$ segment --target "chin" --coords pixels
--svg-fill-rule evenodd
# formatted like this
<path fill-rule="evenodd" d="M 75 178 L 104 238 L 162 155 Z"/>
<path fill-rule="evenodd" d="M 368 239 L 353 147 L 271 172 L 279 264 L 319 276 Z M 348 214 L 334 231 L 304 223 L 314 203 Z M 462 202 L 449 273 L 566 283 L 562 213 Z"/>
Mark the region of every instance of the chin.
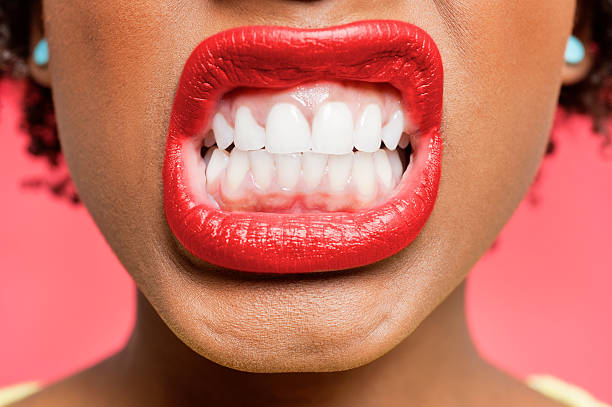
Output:
<path fill-rule="evenodd" d="M 325 276 L 299 275 L 265 278 L 238 275 L 227 270 L 211 269 L 206 272 L 189 267 L 179 270 L 167 270 L 168 284 L 156 285 L 154 294 L 158 312 L 177 337 L 195 352 L 215 363 L 236 370 L 262 373 L 343 371 L 365 365 L 384 355 L 409 335 L 443 297 L 444 293 L 434 297 L 430 291 L 411 285 L 428 273 L 418 265 L 402 266 L 410 261 L 399 255 L 392 259 L 359 269 L 326 274 Z"/>

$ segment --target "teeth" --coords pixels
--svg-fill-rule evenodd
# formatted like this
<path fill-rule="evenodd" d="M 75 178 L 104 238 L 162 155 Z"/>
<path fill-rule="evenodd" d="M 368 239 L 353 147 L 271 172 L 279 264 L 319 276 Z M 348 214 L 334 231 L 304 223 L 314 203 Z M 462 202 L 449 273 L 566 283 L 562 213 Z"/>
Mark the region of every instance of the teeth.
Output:
<path fill-rule="evenodd" d="M 296 185 L 299 179 L 301 167 L 301 154 L 297 153 L 291 154 L 281 154 L 275 155 L 278 181 L 280 188 L 286 190 L 292 190 Z"/>
<path fill-rule="evenodd" d="M 395 150 L 400 139 L 403 131 L 404 125 L 404 116 L 401 110 L 397 110 L 393 115 L 390 121 L 383 127 L 382 132 L 382 139 L 386 147 L 390 150 Z"/>
<path fill-rule="evenodd" d="M 374 153 L 374 166 L 378 177 L 385 189 L 390 189 L 392 186 L 392 179 L 393 175 L 391 165 L 387 153 L 383 150 L 379 150 Z"/>
<path fill-rule="evenodd" d="M 317 153 L 307 152 L 303 156 L 303 176 L 306 188 L 309 190 L 315 189 L 320 183 L 324 173 L 325 168 L 327 164 L 327 155 Z"/>
<path fill-rule="evenodd" d="M 379 106 L 375 104 L 370 104 L 365 109 L 356 125 L 354 136 L 354 145 L 357 150 L 368 152 L 374 152 L 380 148 L 381 138 L 382 114 Z"/>
<path fill-rule="evenodd" d="M 256 150 L 263 148 L 265 144 L 265 129 L 257 123 L 248 107 L 242 106 L 238 108 L 236 113 L 235 126 L 235 136 L 234 143 L 236 148 L 243 151 Z"/>
<path fill-rule="evenodd" d="M 268 189 L 271 184 L 274 171 L 274 159 L 271 153 L 264 150 L 258 150 L 248 152 L 250 162 L 250 166 L 254 179 L 256 185 L 262 190 Z"/>
<path fill-rule="evenodd" d="M 207 182 L 212 183 L 216 181 L 223 172 L 227 168 L 229 159 L 229 154 L 224 150 L 220 150 L 216 148 L 211 148 L 207 153 L 204 159 L 206 163 L 206 156 L 211 153 L 209 160 L 206 167 L 206 174 Z"/>
<path fill-rule="evenodd" d="M 224 150 L 231 145 L 234 140 L 234 130 L 228 123 L 222 114 L 216 113 L 213 119 L 212 127 L 214 134 L 215 139 L 218 149 Z M 205 143 L 206 146 L 206 140 Z"/>
<path fill-rule="evenodd" d="M 266 137 L 265 142 L 266 150 L 272 153 L 295 153 L 308 151 L 310 147 L 310 125 L 297 106 L 287 103 L 280 103 L 273 106 L 268 115 L 266 125 Z"/>
<path fill-rule="evenodd" d="M 278 191 L 291 191 L 297 195 L 314 193 L 321 187 L 320 196 L 316 194 L 309 202 L 316 208 L 326 196 L 338 204 L 327 207 L 343 208 L 347 205 L 355 204 L 359 206 L 374 202 L 396 186 L 403 176 L 403 163 L 398 148 L 407 148 L 410 140 L 408 135 L 412 130 L 403 131 L 406 123 L 402 110 L 397 110 L 383 128 L 382 123 L 383 114 L 380 106 L 374 103 L 367 104 L 355 123 L 347 104 L 340 102 L 326 102 L 316 111 L 311 126 L 298 106 L 290 103 L 278 103 L 272 106 L 267 117 L 265 128 L 259 125 L 248 106 L 238 106 L 235 117 L 235 130 L 220 112 L 214 115 L 211 126 L 212 130 L 205 135 L 203 145 L 209 148 L 203 158 L 207 188 L 212 197 L 217 193 L 223 194 L 221 199 L 228 198 L 225 202 L 233 205 L 243 198 L 248 202 L 258 202 L 264 199 L 276 204 L 287 199 L 286 195 L 278 195 Z M 234 148 L 230 153 L 225 150 L 233 144 Z M 385 143 L 386 148 L 381 148 L 381 142 Z M 266 197 L 265 193 L 273 194 Z"/>
<path fill-rule="evenodd" d="M 389 160 L 393 176 L 396 179 L 401 179 L 403 171 L 403 166 L 397 150 L 389 151 L 391 150 L 386 150 L 387 155 Z"/>
<path fill-rule="evenodd" d="M 353 151 L 353 122 L 352 115 L 347 105 L 341 102 L 330 102 L 323 105 L 316 114 L 313 121 L 312 136 L 312 151 L 328 154 L 345 154 Z"/>
<path fill-rule="evenodd" d="M 233 142 L 237 149 L 245 151 L 259 150 L 263 148 L 272 153 L 285 154 L 311 151 L 327 154 L 346 154 L 353 151 L 353 145 L 358 151 L 373 152 L 378 150 L 382 141 L 389 150 L 395 150 L 398 146 L 405 149 L 409 143 L 409 135 L 403 132 L 405 118 L 402 110 L 397 110 L 386 125 L 381 128 L 382 114 L 380 107 L 375 104 L 367 105 L 353 129 L 352 115 L 347 105 L 341 102 L 328 102 L 319 109 L 314 118 L 312 128 L 312 140 L 309 123 L 297 106 L 289 103 L 279 103 L 273 106 L 268 115 L 266 128 L 259 126 L 248 107 L 242 105 L 236 110 L 235 131 L 220 112 L 213 117 L 212 133 L 207 134 L 204 140 L 204 146 L 209 147 L 216 143 L 219 149 L 227 149 Z"/>
<path fill-rule="evenodd" d="M 350 176 L 352 167 L 354 154 L 351 151 L 350 153 L 341 155 L 330 155 L 328 161 L 328 175 L 329 185 L 331 192 L 336 193 L 344 191 L 344 190 L 347 185 L 349 177 Z"/>
<path fill-rule="evenodd" d="M 235 192 L 241 185 L 249 169 L 249 165 L 248 154 L 244 151 L 233 149 L 229 157 L 227 172 L 227 188 L 229 193 Z"/>
<path fill-rule="evenodd" d="M 357 186 L 358 194 L 363 203 L 368 203 L 376 196 L 376 181 L 373 154 L 371 153 L 358 151 L 355 155 L 352 172 L 352 184 Z"/>

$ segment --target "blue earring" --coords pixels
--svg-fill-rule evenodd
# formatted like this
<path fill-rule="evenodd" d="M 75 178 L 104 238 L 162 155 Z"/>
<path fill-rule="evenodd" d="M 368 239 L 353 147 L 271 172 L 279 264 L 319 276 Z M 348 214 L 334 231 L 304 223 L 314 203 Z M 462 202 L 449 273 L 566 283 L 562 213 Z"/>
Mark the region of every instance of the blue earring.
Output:
<path fill-rule="evenodd" d="M 586 54 L 584 45 L 582 43 L 578 38 L 573 35 L 569 37 L 565 53 L 565 59 L 566 63 L 572 65 L 576 65 L 580 63 L 584 60 Z"/>
<path fill-rule="evenodd" d="M 44 66 L 48 64 L 49 60 L 49 54 L 48 43 L 46 38 L 42 38 L 39 42 L 35 47 L 33 53 L 33 57 L 34 61 L 37 66 Z"/>

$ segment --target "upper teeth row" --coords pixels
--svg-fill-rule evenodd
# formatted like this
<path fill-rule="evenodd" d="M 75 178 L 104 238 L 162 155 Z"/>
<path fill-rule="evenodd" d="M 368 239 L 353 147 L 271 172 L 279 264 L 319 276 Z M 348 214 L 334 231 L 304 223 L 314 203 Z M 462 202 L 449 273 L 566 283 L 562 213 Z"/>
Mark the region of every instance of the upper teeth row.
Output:
<path fill-rule="evenodd" d="M 233 143 L 236 149 L 245 151 L 258 150 L 264 148 L 271 153 L 297 153 L 310 151 L 327 154 L 347 154 L 355 149 L 366 152 L 374 152 L 381 148 L 381 140 L 389 150 L 394 150 L 398 145 L 404 149 L 409 143 L 408 135 L 404 133 L 405 119 L 402 111 L 397 109 L 386 125 L 382 127 L 382 111 L 376 103 L 367 105 L 355 123 L 349 108 L 344 102 L 327 102 L 318 109 L 312 123 L 312 128 L 298 107 L 290 103 L 278 103 L 272 107 L 267 117 L 265 128 L 259 125 L 248 107 L 244 106 L 237 107 L 234 129 L 220 112 L 215 115 L 212 122 L 212 131 L 204 140 L 205 147 L 209 147 L 216 143 L 219 149 L 225 149 Z"/>

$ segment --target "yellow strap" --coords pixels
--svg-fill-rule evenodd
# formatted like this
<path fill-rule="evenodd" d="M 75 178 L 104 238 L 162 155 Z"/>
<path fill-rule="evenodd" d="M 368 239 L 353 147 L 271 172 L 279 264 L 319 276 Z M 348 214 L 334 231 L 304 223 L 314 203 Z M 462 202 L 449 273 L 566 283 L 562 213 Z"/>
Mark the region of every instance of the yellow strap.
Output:
<path fill-rule="evenodd" d="M 550 375 L 534 375 L 527 378 L 527 385 L 533 389 L 552 399 L 571 407 L 610 407 L 609 405 L 597 400 L 590 394 L 584 390 L 578 387 L 565 382 L 562 380 Z"/>
<path fill-rule="evenodd" d="M 23 399 L 35 393 L 40 389 L 40 385 L 36 382 L 28 382 L 10 386 L 0 389 L 0 407 L 7 406 L 15 402 Z"/>

